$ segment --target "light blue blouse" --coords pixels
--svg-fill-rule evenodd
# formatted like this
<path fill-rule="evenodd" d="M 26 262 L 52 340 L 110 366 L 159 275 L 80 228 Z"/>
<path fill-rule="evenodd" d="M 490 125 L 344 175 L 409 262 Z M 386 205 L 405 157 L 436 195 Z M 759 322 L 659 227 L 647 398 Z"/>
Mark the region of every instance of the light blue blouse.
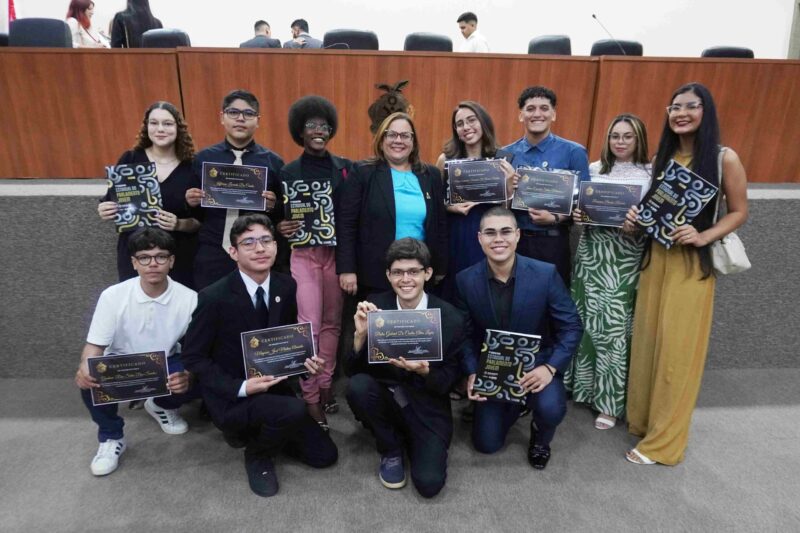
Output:
<path fill-rule="evenodd" d="M 410 237 L 423 241 L 425 240 L 425 220 L 427 212 L 424 198 L 417 178 L 412 171 L 399 171 L 391 168 L 394 193 L 396 216 L 396 228 L 395 239 Z"/>

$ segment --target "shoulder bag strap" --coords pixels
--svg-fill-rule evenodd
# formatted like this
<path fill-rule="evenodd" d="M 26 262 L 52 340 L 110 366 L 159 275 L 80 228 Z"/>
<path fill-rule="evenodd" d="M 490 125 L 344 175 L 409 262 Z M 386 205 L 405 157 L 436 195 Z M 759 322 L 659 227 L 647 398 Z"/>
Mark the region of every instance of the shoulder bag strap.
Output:
<path fill-rule="evenodd" d="M 715 211 L 713 219 L 713 224 L 716 224 L 718 220 L 718 215 L 721 201 L 724 194 L 723 189 L 723 171 L 722 166 L 725 152 L 727 148 L 721 145 L 718 155 L 718 186 L 717 199 L 715 207 Z"/>

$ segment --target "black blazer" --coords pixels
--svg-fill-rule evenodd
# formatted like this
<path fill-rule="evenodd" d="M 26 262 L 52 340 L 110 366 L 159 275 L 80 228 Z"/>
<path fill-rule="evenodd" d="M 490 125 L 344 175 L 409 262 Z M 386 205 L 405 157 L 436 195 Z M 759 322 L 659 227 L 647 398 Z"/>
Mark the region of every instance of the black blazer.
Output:
<path fill-rule="evenodd" d="M 198 296 L 198 303 L 184 339 L 181 356 L 185 368 L 196 375 L 211 416 L 215 421 L 231 419 L 228 411 L 238 404 L 243 404 L 238 396 L 241 385 L 246 378 L 241 347 L 240 332 L 261 329 L 256 317 L 256 312 L 241 276 L 237 269 L 201 291 Z M 272 271 L 269 288 L 269 327 L 297 323 L 296 295 L 296 284 L 290 276 Z M 269 390 L 275 392 L 283 383 Z"/>
<path fill-rule="evenodd" d="M 357 273 L 359 287 L 365 287 L 388 290 L 390 286 L 385 274 L 385 255 L 388 248 L 395 239 L 396 223 L 396 210 L 393 185 L 390 168 L 386 162 L 357 162 L 354 167 L 353 174 L 344 184 L 339 208 L 336 214 L 339 234 L 336 253 L 337 273 Z M 441 172 L 433 165 L 423 165 L 421 170 L 414 173 L 418 179 L 426 204 L 425 241 L 431 252 L 434 275 L 442 275 L 446 273 L 448 243 L 446 215 L 443 199 Z"/>
<path fill-rule="evenodd" d="M 459 368 L 461 357 L 467 341 L 464 328 L 466 317 L 459 309 L 435 296 L 428 293 L 428 309 L 436 308 L 441 309 L 443 361 L 431 362 L 428 376 L 424 377 L 395 367 L 389 364 L 368 364 L 367 359 L 367 342 L 358 353 L 351 351 L 344 362 L 347 377 L 360 373 L 368 374 L 385 384 L 400 384 L 409 400 L 409 406 L 426 426 L 443 439 L 448 446 L 452 437 L 453 427 L 449 392 L 461 375 Z M 367 299 L 383 310 L 392 310 L 397 308 L 395 292 L 389 291 L 371 296 Z"/>

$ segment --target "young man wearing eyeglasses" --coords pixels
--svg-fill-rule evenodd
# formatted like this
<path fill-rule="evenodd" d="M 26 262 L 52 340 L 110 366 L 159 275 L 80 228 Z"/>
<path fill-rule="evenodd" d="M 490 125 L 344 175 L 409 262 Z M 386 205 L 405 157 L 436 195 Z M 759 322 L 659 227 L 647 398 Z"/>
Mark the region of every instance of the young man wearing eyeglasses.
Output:
<path fill-rule="evenodd" d="M 352 351 L 345 360 L 345 372 L 350 377 L 347 400 L 356 418 L 372 431 L 380 455 L 379 478 L 384 487 L 398 489 L 406 485 L 404 455 L 408 454 L 412 481 L 420 494 L 428 499 L 441 492 L 446 480 L 447 454 L 453 430 L 449 391 L 460 377 L 459 364 L 465 342 L 464 323 L 466 317 L 452 305 L 424 291 L 424 286 L 433 274 L 430 252 L 424 242 L 408 237 L 392 242 L 386 254 L 386 275 L 393 290 L 374 295 L 358 304 L 355 316 L 355 332 Z M 442 361 L 432 362 L 391 359 L 388 364 L 368 364 L 367 359 L 367 312 L 383 309 L 429 309 L 440 308 L 442 323 Z"/>
<path fill-rule="evenodd" d="M 292 277 L 272 270 L 277 252 L 274 229 L 268 216 L 258 213 L 250 213 L 236 218 L 231 228 L 229 253 L 238 268 L 200 292 L 197 307 L 187 332 L 181 357 L 187 369 L 197 376 L 208 411 L 215 425 L 223 431 L 226 442 L 233 447 L 244 448 L 244 462 L 251 490 L 261 496 L 268 497 L 278 493 L 278 480 L 272 460 L 281 450 L 313 467 L 320 468 L 333 464 L 338 458 L 337 448 L 328 435 L 309 415 L 302 400 L 297 399 L 283 377 L 249 377 L 245 374 L 241 342 L 241 332 L 297 323 L 296 285 Z M 322 361 L 316 356 L 305 360 L 306 370 L 314 376 L 319 372 Z"/>
<path fill-rule="evenodd" d="M 200 290 L 234 270 L 236 266 L 227 253 L 228 245 L 226 238 L 230 230 L 230 226 L 240 210 L 199 207 L 204 194 L 201 188 L 203 162 L 213 163 L 262 166 L 267 168 L 267 190 L 263 194 L 267 204 L 267 211 L 274 225 L 282 218 L 280 209 L 275 209 L 276 201 L 280 194 L 281 188 L 279 173 L 284 164 L 280 156 L 255 142 L 254 138 L 260 120 L 260 105 L 254 94 L 244 90 L 234 90 L 223 98 L 220 119 L 225 131 L 225 138 L 222 142 L 204 149 L 195 155 L 193 166 L 192 186 L 186 191 L 185 197 L 188 205 L 193 208 L 193 214 L 202 224 L 198 233 L 198 246 L 195 262 L 195 285 Z M 277 262 L 280 266 L 288 263 L 288 255 Z"/>
<path fill-rule="evenodd" d="M 118 415 L 118 403 L 96 406 L 92 404 L 91 389 L 100 386 L 89 373 L 88 358 L 106 355 L 116 355 L 158 351 L 166 352 L 169 372 L 168 387 L 172 396 L 146 399 L 144 408 L 159 424 L 163 431 L 169 434 L 183 434 L 189 427 L 177 410 L 183 403 L 197 396 L 196 391 L 190 389 L 190 374 L 184 370 L 179 357 L 180 341 L 186 331 L 197 302 L 197 293 L 169 278 L 168 274 L 174 264 L 175 241 L 167 232 L 156 228 L 145 228 L 132 235 L 128 243 L 133 266 L 138 276 L 107 288 L 98 300 L 75 379 L 85 404 L 98 428 L 99 449 L 91 464 L 91 472 L 97 476 L 108 475 L 117 468 L 120 455 L 126 450 L 126 444 L 123 433 L 124 420 Z"/>
<path fill-rule="evenodd" d="M 576 307 L 554 265 L 525 257 L 516 253 L 520 233 L 514 214 L 506 208 L 498 206 L 489 210 L 482 216 L 478 238 L 486 259 L 460 272 L 455 279 L 458 291 L 456 305 L 469 315 L 468 335 L 463 366 L 468 376 L 468 397 L 476 402 L 472 432 L 473 445 L 480 452 L 490 454 L 501 450 L 509 430 L 520 416 L 522 405 L 489 400 L 473 392 L 481 347 L 488 329 L 507 331 L 541 336 L 541 345 L 532 370 L 524 374 L 518 383 L 529 393 L 526 404 L 533 414 L 527 460 L 535 469 L 544 469 L 551 457 L 550 445 L 556 430 L 566 413 L 566 393 L 563 382 L 563 375 L 580 341 L 583 329 Z"/>

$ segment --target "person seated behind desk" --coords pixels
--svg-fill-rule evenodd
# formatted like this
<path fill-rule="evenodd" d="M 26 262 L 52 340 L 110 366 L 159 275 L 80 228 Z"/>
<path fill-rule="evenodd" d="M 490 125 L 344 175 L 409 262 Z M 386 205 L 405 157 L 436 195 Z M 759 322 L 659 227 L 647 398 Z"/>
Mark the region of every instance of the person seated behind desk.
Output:
<path fill-rule="evenodd" d="M 381 457 L 379 475 L 382 485 L 395 490 L 405 486 L 404 449 L 406 442 L 413 484 L 423 497 L 430 498 L 441 492 L 446 480 L 447 454 L 453 431 L 451 408 L 448 393 L 460 376 L 459 365 L 466 338 L 464 331 L 465 318 L 460 311 L 448 303 L 424 291 L 424 285 L 433 275 L 430 252 L 424 242 L 411 238 L 403 238 L 391 244 L 386 255 L 386 275 L 393 290 L 375 295 L 359 303 L 355 317 L 355 333 L 352 351 L 345 362 L 345 373 L 350 377 L 347 400 L 356 418 L 372 431 Z M 371 311 L 398 309 L 433 309 L 440 308 L 442 324 L 442 361 L 431 362 L 391 359 L 388 364 L 369 364 L 367 360 L 367 313 Z"/>
<path fill-rule="evenodd" d="M 251 39 L 241 43 L 239 48 L 281 48 L 281 44 L 279 40 L 271 37 L 271 29 L 269 24 L 263 20 L 259 20 L 254 25 L 255 36 Z"/>

